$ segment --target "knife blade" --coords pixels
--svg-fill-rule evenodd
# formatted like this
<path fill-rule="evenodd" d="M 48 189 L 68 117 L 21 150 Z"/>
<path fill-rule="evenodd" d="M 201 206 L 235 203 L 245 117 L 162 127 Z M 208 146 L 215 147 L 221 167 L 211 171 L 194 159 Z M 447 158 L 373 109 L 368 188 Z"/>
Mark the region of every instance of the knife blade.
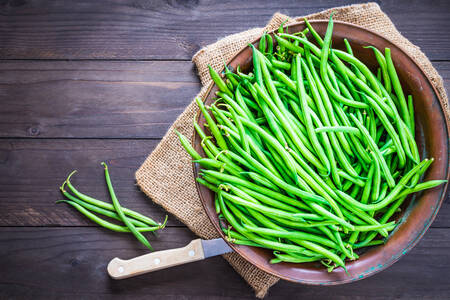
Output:
<path fill-rule="evenodd" d="M 228 253 L 233 251 L 223 239 L 217 238 L 218 239 L 207 240 L 197 239 L 192 241 L 184 247 L 154 252 L 140 256 L 127 260 L 123 260 L 119 258 L 112 259 L 108 265 L 107 270 L 109 275 L 115 279 L 123 279 L 175 266 L 205 259 L 210 257 Z"/>
<path fill-rule="evenodd" d="M 203 248 L 204 258 L 207 258 L 228 253 L 233 251 L 225 241 L 221 238 L 216 238 L 218 239 L 204 240 L 202 238 L 201 243 Z"/>

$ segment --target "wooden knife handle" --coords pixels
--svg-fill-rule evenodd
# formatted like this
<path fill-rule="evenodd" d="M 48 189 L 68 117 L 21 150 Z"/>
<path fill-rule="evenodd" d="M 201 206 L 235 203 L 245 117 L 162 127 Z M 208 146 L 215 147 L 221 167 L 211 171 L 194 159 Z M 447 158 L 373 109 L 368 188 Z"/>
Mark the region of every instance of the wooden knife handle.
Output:
<path fill-rule="evenodd" d="M 201 239 L 197 239 L 191 241 L 187 246 L 180 248 L 160 251 L 147 254 L 128 260 L 124 260 L 117 258 L 112 259 L 108 265 L 107 269 L 110 276 L 115 279 L 122 279 L 135 276 L 142 274 L 159 270 L 204 259 L 203 246 L 202 248 Z"/>

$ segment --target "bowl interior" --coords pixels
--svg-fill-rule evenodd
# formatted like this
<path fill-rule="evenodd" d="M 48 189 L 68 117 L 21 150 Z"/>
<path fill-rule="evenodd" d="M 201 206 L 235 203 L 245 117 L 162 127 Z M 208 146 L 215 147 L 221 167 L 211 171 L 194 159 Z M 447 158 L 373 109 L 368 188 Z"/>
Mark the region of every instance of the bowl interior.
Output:
<path fill-rule="evenodd" d="M 425 232 L 433 220 L 445 196 L 447 185 L 443 185 L 414 196 L 405 202 L 402 207 L 402 212 L 393 217 L 401 222 L 400 226 L 391 235 L 387 243 L 381 246 L 373 247 L 361 253 L 358 260 L 347 263 L 349 275 L 339 268 L 330 273 L 319 263 L 312 263 L 296 264 L 288 263 L 270 264 L 269 260 L 273 257 L 271 251 L 259 248 L 229 244 L 233 249 L 252 264 L 267 272 L 284 279 L 291 281 L 309 284 L 339 284 L 359 280 L 384 269 L 391 265 L 415 245 Z M 424 180 L 439 179 L 448 179 L 449 175 L 448 148 L 448 127 L 436 92 L 430 82 L 417 64 L 402 50 L 386 39 L 372 32 L 351 24 L 339 22 L 335 22 L 332 43 L 334 48 L 345 49 L 344 38 L 348 39 L 356 56 L 374 71 L 378 65 L 372 51 L 363 47 L 372 45 L 384 52 L 384 48 L 390 48 L 398 74 L 406 95 L 412 94 L 414 101 L 416 128 L 416 139 L 422 159 L 433 157 L 435 161 L 426 173 Z M 218 232 L 224 237 L 219 225 L 219 221 L 214 209 L 214 193 L 201 185 L 197 184 L 201 200 L 208 215 Z M 228 63 L 234 70 L 239 64 L 244 73 L 252 69 L 252 54 L 250 48 L 246 47 Z M 314 28 L 323 36 L 327 26 L 327 21 L 311 21 Z M 198 134 L 194 134 L 193 145 L 195 149 L 204 155 Z M 304 22 L 289 26 L 289 33 L 298 32 L 305 28 Z M 218 87 L 214 85 L 210 90 L 206 99 L 206 104 L 211 104 Z M 200 126 L 204 129 L 205 118 L 201 114 L 198 119 Z M 199 166 L 194 165 L 194 176 L 198 176 Z M 257 45 L 259 41 L 255 41 L 253 45 Z"/>

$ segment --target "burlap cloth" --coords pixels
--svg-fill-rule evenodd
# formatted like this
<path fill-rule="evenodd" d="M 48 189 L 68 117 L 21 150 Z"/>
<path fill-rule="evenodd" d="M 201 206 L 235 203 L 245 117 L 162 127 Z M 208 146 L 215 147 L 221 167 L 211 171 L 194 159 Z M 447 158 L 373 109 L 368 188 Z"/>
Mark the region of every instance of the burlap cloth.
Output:
<path fill-rule="evenodd" d="M 175 128 L 189 138 L 193 135 L 193 119 L 198 109 L 194 100 L 173 124 L 157 147 L 148 157 L 136 173 L 137 183 L 143 192 L 155 202 L 174 215 L 191 229 L 195 233 L 203 239 L 217 238 L 219 236 L 212 225 L 202 207 L 195 184 L 192 167 L 191 159 L 181 146 L 174 131 Z M 381 34 L 405 50 L 422 68 L 437 90 L 443 100 L 443 105 L 448 119 L 448 102 L 442 79 L 424 54 L 414 45 L 399 33 L 389 18 L 384 14 L 376 3 L 367 3 L 330 9 L 307 16 L 308 19 L 327 19 L 331 12 L 335 12 L 334 19 L 356 24 Z M 195 54 L 192 61 L 196 64 L 203 88 L 199 91 L 198 97 L 204 97 L 211 82 L 208 72 L 208 63 L 217 71 L 223 70 L 223 63 L 228 61 L 240 50 L 250 42 L 256 39 L 265 31 L 270 31 L 278 28 L 281 23 L 288 19 L 288 24 L 302 20 L 303 17 L 292 18 L 276 12 L 265 28 L 254 28 L 247 31 L 228 36 L 202 49 Z M 234 252 L 223 256 L 232 266 L 254 289 L 257 297 L 261 298 L 265 296 L 269 288 L 276 283 L 279 279 L 256 268 Z"/>

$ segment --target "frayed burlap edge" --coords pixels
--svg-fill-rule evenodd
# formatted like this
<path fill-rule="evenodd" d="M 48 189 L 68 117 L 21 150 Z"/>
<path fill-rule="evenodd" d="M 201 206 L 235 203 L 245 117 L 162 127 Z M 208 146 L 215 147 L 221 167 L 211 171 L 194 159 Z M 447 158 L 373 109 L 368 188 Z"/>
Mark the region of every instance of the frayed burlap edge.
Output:
<path fill-rule="evenodd" d="M 143 192 L 155 202 L 175 216 L 201 238 L 208 239 L 219 237 L 203 209 L 195 184 L 192 167 L 191 159 L 181 146 L 174 132 L 174 128 L 190 138 L 193 134 L 193 127 L 192 123 L 198 108 L 193 101 L 176 120 L 157 147 L 148 157 L 136 173 L 137 183 Z M 355 24 L 376 32 L 397 44 L 409 54 L 422 68 L 440 95 L 447 119 L 449 115 L 448 101 L 442 79 L 424 54 L 415 46 L 399 33 L 389 18 L 384 14 L 376 3 L 367 3 L 330 9 L 322 12 L 305 16 L 309 19 L 325 19 L 329 17 L 330 13 L 334 12 L 334 19 Z M 215 70 L 219 71 L 223 70 L 223 63 L 229 61 L 233 56 L 250 42 L 256 39 L 265 31 L 270 31 L 275 29 L 283 22 L 289 19 L 288 24 L 302 20 L 304 17 L 291 18 L 276 12 L 265 28 L 256 28 L 228 36 L 202 49 L 195 54 L 192 60 L 196 65 L 203 87 L 197 97 L 203 98 L 211 82 L 206 65 L 210 64 Z M 260 270 L 235 253 L 231 253 L 223 256 L 255 291 L 257 298 L 263 298 L 271 286 L 277 282 L 278 278 Z"/>

